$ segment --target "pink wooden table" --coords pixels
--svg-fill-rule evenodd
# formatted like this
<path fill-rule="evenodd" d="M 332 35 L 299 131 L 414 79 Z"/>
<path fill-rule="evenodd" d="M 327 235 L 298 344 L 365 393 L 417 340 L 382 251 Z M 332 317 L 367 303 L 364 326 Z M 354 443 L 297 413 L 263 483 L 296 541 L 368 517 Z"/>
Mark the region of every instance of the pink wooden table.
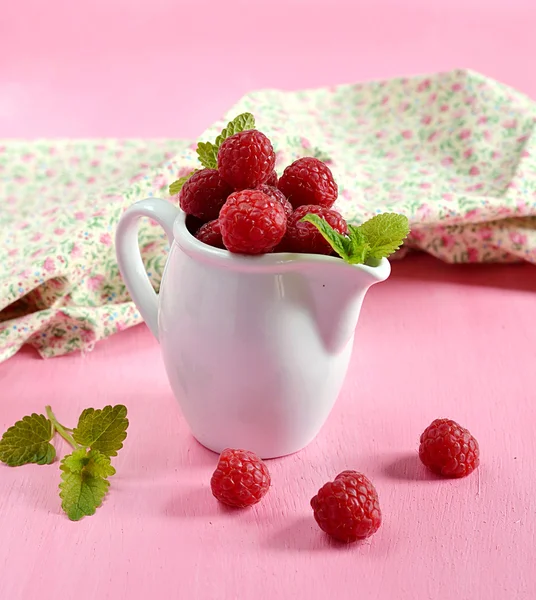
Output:
<path fill-rule="evenodd" d="M 534 435 L 536 374 L 536 276 L 532 266 L 449 267 L 421 255 L 395 265 L 391 280 L 372 289 L 364 304 L 348 381 L 328 423 L 314 444 L 299 454 L 269 463 L 274 486 L 264 503 L 240 514 L 220 509 L 207 486 L 217 458 L 192 440 L 168 387 L 156 343 L 143 325 L 99 344 L 92 353 L 44 361 L 26 350 L 0 366 L 0 429 L 50 402 L 65 421 L 74 421 L 82 408 L 120 402 L 129 407 L 131 425 L 108 499 L 96 515 L 74 524 L 61 515 L 57 493 L 58 467 L 0 468 L 0 599 L 13 600 L 68 598 L 91 600 L 154 598 L 232 600 L 340 597 L 385 600 L 527 600 L 536 598 L 534 551 L 536 544 L 536 439 Z M 468 66 L 511 84 L 536 97 L 531 57 L 536 55 L 534 0 L 500 1 L 398 2 L 313 1 L 227 2 L 209 7 L 205 0 L 137 2 L 96 0 L 90 3 L 22 1 L 3 7 L 0 22 L 0 136 L 194 136 L 248 89 L 267 86 L 292 88 Z M 345 548 L 331 544 L 314 525 L 308 503 L 320 485 L 346 467 L 362 470 L 376 482 L 384 514 L 384 525 L 370 542 Z M 483 459 L 480 471 L 463 481 L 439 481 L 427 475 L 415 456 L 420 432 L 433 418 L 446 415 L 461 421 L 479 438 Z"/>

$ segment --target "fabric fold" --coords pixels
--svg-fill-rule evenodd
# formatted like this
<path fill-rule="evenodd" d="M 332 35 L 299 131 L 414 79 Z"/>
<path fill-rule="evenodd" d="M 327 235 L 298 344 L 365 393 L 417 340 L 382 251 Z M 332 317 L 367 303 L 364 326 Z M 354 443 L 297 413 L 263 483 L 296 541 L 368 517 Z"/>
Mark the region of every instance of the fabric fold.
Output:
<path fill-rule="evenodd" d="M 278 173 L 299 156 L 314 155 L 328 162 L 340 187 L 337 207 L 351 223 L 359 223 L 378 212 L 395 211 L 407 214 L 413 229 L 406 248 L 422 250 L 448 262 L 536 262 L 536 103 L 502 84 L 470 71 L 458 70 L 434 75 L 299 91 L 262 90 L 247 95 L 199 138 L 205 140 L 213 139 L 229 119 L 246 110 L 255 114 L 258 128 L 271 138 L 276 149 Z M 44 358 L 79 350 L 89 351 L 97 341 L 142 321 L 119 275 L 113 245 L 114 230 L 123 211 L 135 201 L 148 196 L 167 197 L 168 184 L 197 166 L 194 143 L 182 140 L 100 140 L 46 141 L 0 141 L 0 361 L 12 356 L 25 342 L 33 345 Z M 166 259 L 167 242 L 161 229 L 147 221 L 140 228 L 140 247 L 151 281 L 157 289 Z"/>

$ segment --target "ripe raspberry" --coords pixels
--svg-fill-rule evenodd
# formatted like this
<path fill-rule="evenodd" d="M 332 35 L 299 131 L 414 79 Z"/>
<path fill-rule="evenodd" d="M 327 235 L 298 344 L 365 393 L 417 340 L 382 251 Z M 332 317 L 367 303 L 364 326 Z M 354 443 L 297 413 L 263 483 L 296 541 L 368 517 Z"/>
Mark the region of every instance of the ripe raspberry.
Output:
<path fill-rule="evenodd" d="M 316 227 L 311 223 L 300 221 L 307 214 L 312 213 L 317 215 L 327 221 L 330 226 L 341 234 L 345 235 L 349 232 L 346 222 L 340 214 L 334 210 L 312 205 L 304 205 L 296 209 L 288 220 L 286 234 L 281 245 L 284 250 L 278 249 L 278 251 L 330 255 L 333 251 L 332 247 L 324 238 Z"/>
<path fill-rule="evenodd" d="M 479 444 L 469 431 L 450 419 L 435 419 L 425 430 L 420 438 L 419 456 L 423 464 L 435 473 L 446 477 L 459 478 L 469 475 L 479 464 Z"/>
<path fill-rule="evenodd" d="M 186 214 L 195 216 L 205 221 L 217 219 L 221 208 L 229 195 L 233 190 L 220 176 L 217 170 L 211 169 L 202 169 L 190 177 L 183 186 L 179 194 L 179 202 L 182 209 Z"/>
<path fill-rule="evenodd" d="M 275 154 L 270 140 L 262 133 L 256 130 L 250 130 L 237 133 L 224 140 L 218 151 L 218 169 L 223 179 L 236 190 L 242 190 L 255 187 L 265 182 L 271 176 L 275 162 Z"/>
<path fill-rule="evenodd" d="M 218 220 L 214 220 L 205 224 L 200 227 L 195 236 L 197 239 L 206 244 L 214 247 L 223 249 L 225 248 L 222 237 L 219 222 Z"/>
<path fill-rule="evenodd" d="M 344 471 L 336 477 L 335 481 L 326 483 L 311 500 L 315 520 L 323 531 L 333 537 L 343 542 L 353 542 L 367 538 L 374 534 L 380 527 L 382 519 L 377 492 L 370 480 L 364 475 L 354 471 Z"/>
<path fill-rule="evenodd" d="M 277 187 L 278 183 L 278 176 L 275 170 L 274 169 L 268 178 L 265 183 L 270 186 Z"/>
<path fill-rule="evenodd" d="M 256 504 L 263 498 L 268 491 L 271 483 L 270 474 L 264 462 L 252 452 L 234 449 L 226 449 L 221 453 L 217 467 L 211 478 L 211 487 L 213 495 L 222 503 L 232 507 L 243 508 Z"/>
<path fill-rule="evenodd" d="M 286 168 L 278 183 L 279 188 L 291 203 L 295 209 L 303 205 L 318 205 L 329 209 L 338 197 L 338 187 L 329 168 L 326 164 L 314 157 L 306 157 L 297 160 Z"/>
<path fill-rule="evenodd" d="M 276 187 L 271 186 L 267 184 L 262 184 L 255 189 L 264 193 L 273 199 L 281 203 L 285 211 L 287 218 L 289 218 L 293 212 L 293 208 L 289 201 L 285 197 L 283 193 Z"/>
<path fill-rule="evenodd" d="M 244 190 L 230 195 L 220 212 L 220 227 L 225 247 L 231 252 L 247 254 L 259 254 L 271 252 L 284 236 L 286 229 L 287 220 L 283 206 L 276 200 L 257 190 Z"/>

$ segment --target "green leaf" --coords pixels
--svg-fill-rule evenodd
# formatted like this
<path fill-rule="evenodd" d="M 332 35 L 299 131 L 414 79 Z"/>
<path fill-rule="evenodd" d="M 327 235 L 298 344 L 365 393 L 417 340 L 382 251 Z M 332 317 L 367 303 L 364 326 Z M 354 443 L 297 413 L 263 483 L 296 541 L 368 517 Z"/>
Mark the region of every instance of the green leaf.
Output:
<path fill-rule="evenodd" d="M 197 146 L 197 153 L 201 164 L 206 168 L 217 169 L 217 157 L 219 148 L 224 140 L 238 132 L 249 130 L 255 128 L 255 121 L 254 116 L 250 113 L 244 113 L 239 115 L 227 124 L 227 125 L 217 137 L 215 143 L 209 142 L 199 142 Z"/>
<path fill-rule="evenodd" d="M 349 263 L 352 264 L 363 264 L 366 262 L 370 247 L 366 240 L 364 235 L 359 228 L 351 225 L 348 225 L 348 231 L 350 240 Z"/>
<path fill-rule="evenodd" d="M 109 457 L 116 456 L 118 451 L 123 447 L 123 442 L 127 435 L 126 431 L 128 427 L 129 423 L 126 417 L 127 413 L 126 407 L 122 405 L 107 406 L 102 409 L 97 409 L 89 408 L 84 410 L 80 416 L 78 424 L 73 433 L 73 437 L 78 444 L 96 450 Z"/>
<path fill-rule="evenodd" d="M 195 169 L 185 176 L 180 178 L 174 182 L 169 186 L 169 195 L 173 196 L 179 193 L 186 182 L 192 175 L 198 171 L 198 169 Z"/>
<path fill-rule="evenodd" d="M 5 432 L 0 441 L 0 461 L 10 466 L 18 466 L 30 463 L 34 463 L 42 465 L 52 463 L 56 455 L 55 448 L 49 443 L 54 435 L 54 428 L 51 422 L 44 415 L 34 413 L 17 422 Z"/>
<path fill-rule="evenodd" d="M 101 504 L 109 488 L 109 482 L 105 479 L 89 477 L 84 477 L 80 474 L 68 472 L 64 472 L 61 477 L 62 481 L 60 484 L 60 496 L 62 500 L 62 508 L 71 521 L 77 521 L 84 517 L 93 515 Z"/>
<path fill-rule="evenodd" d="M 312 213 L 309 213 L 302 218 L 301 221 L 308 222 L 316 226 L 319 231 L 326 240 L 331 246 L 345 261 L 349 261 L 350 257 L 351 245 L 352 243 L 350 239 L 334 230 L 326 221 L 317 215 Z"/>
<path fill-rule="evenodd" d="M 368 258 L 375 259 L 380 259 L 388 256 L 397 251 L 409 233 L 409 222 L 406 216 L 394 213 L 384 213 L 375 216 L 364 223 L 359 227 L 370 247 L 368 254 Z"/>
<path fill-rule="evenodd" d="M 197 146 L 197 152 L 199 160 L 203 167 L 213 169 L 217 169 L 217 159 L 218 149 L 213 143 L 209 142 L 199 142 Z"/>
<path fill-rule="evenodd" d="M 85 516 L 92 516 L 101 504 L 109 488 L 108 477 L 116 473 L 110 462 L 110 458 L 96 450 L 79 449 L 68 455 L 61 461 L 60 468 L 62 472 L 60 486 L 60 497 L 62 501 L 62 508 L 71 520 L 76 521 Z"/>
<path fill-rule="evenodd" d="M 217 151 L 224 140 L 239 132 L 255 129 L 255 121 L 254 116 L 250 113 L 244 113 L 239 115 L 229 122 L 216 139 L 215 144 Z"/>
<path fill-rule="evenodd" d="M 83 448 L 71 452 L 72 454 L 65 456 L 62 461 L 60 467 L 62 471 L 81 474 L 83 472 L 93 477 L 107 478 L 114 475 L 116 471 L 111 465 L 110 458 L 97 450 L 92 450 L 88 451 Z"/>

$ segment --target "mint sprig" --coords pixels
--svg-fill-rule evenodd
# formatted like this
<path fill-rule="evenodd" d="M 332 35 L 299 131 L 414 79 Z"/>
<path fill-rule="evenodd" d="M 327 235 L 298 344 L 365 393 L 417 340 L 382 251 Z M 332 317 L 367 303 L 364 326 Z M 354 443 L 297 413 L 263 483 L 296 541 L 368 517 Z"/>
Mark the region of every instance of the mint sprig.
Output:
<path fill-rule="evenodd" d="M 229 137 L 239 132 L 250 130 L 255 128 L 255 121 L 254 116 L 250 113 L 244 113 L 239 115 L 232 120 L 227 125 L 217 137 L 214 143 L 210 142 L 199 142 L 197 148 L 197 152 L 199 160 L 203 167 L 213 169 L 217 169 L 217 161 L 218 151 L 223 141 Z"/>
<path fill-rule="evenodd" d="M 407 217 L 401 214 L 391 213 L 382 213 L 373 217 L 361 225 L 359 228 L 370 246 L 367 254 L 368 258 L 379 260 L 392 254 L 398 250 L 409 233 L 410 229 Z"/>
<path fill-rule="evenodd" d="M 226 127 L 222 130 L 221 134 L 216 139 L 214 144 L 218 150 L 224 140 L 239 132 L 255 129 L 255 119 L 252 113 L 242 113 L 229 122 Z"/>
<path fill-rule="evenodd" d="M 196 150 L 198 157 L 199 161 L 204 168 L 215 169 L 217 168 L 217 163 L 218 147 L 211 142 L 199 142 Z"/>
<path fill-rule="evenodd" d="M 336 231 L 323 219 L 317 215 L 310 213 L 300 220 L 314 225 L 339 256 L 346 262 L 350 264 L 367 264 L 371 266 L 377 266 L 382 258 L 387 257 L 398 250 L 409 233 L 409 221 L 404 215 L 393 213 L 385 213 L 377 215 L 359 226 L 348 225 L 348 236 L 343 235 Z"/>
<path fill-rule="evenodd" d="M 254 116 L 250 113 L 244 113 L 239 115 L 232 120 L 227 125 L 217 137 L 214 142 L 199 142 L 196 150 L 200 164 L 205 168 L 213 169 L 217 169 L 217 159 L 219 148 L 224 140 L 238 132 L 255 129 L 255 121 Z M 179 193 L 186 182 L 198 169 L 195 170 L 183 177 L 182 177 L 170 184 L 169 189 L 169 194 L 173 196 Z"/>
<path fill-rule="evenodd" d="M 341 235 L 336 231 L 323 219 L 317 215 L 312 213 L 310 213 L 301 219 L 301 221 L 308 222 L 314 225 L 337 253 L 350 263 L 350 258 L 352 242 L 350 238 L 345 236 Z"/>
<path fill-rule="evenodd" d="M 369 256 L 370 244 L 362 230 L 358 227 L 350 225 L 348 227 L 348 231 L 350 242 L 350 247 L 348 255 L 348 261 L 351 264 L 364 264 Z"/>
<path fill-rule="evenodd" d="M 63 510 L 71 520 L 78 520 L 85 516 L 93 515 L 102 502 L 109 488 L 108 478 L 115 474 L 115 469 L 111 466 L 110 457 L 115 456 L 122 447 L 128 426 L 127 409 L 122 405 L 97 409 L 89 408 L 82 411 L 76 429 L 71 429 L 59 423 L 50 406 L 45 407 L 47 416 L 34 413 L 17 422 L 5 432 L 0 441 L 0 461 L 10 466 L 19 466 L 30 463 L 41 464 L 51 464 L 55 459 L 56 451 L 51 442 L 56 432 L 73 447 L 73 452 L 65 456 L 60 463 L 61 476 L 60 495 Z"/>

